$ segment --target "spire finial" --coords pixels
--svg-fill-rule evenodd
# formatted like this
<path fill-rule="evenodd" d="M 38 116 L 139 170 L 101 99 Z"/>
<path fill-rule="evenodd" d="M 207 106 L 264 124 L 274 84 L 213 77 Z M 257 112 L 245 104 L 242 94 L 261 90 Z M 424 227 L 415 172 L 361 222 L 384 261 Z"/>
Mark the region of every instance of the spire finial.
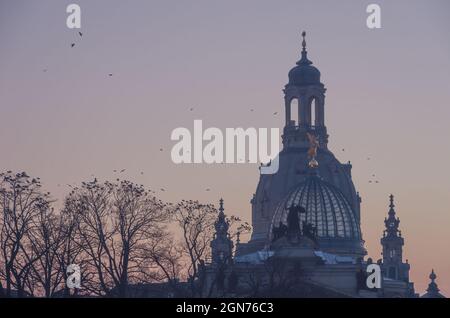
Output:
<path fill-rule="evenodd" d="M 437 276 L 436 275 L 434 272 L 434 269 L 432 269 L 432 271 L 429 276 L 429 277 L 431 281 L 428 286 L 427 290 L 427 294 L 429 294 L 433 297 L 431 298 L 439 298 L 444 297 L 438 292 L 440 291 L 436 282 L 435 281 Z"/>
<path fill-rule="evenodd" d="M 233 243 L 230 238 L 228 231 L 229 227 L 229 223 L 226 218 L 224 212 L 223 204 L 224 200 L 221 198 L 219 201 L 219 212 L 218 217 L 214 225 L 215 228 L 214 239 L 210 242 L 212 258 L 212 263 L 224 265 L 232 263 L 232 257 Z"/>
<path fill-rule="evenodd" d="M 396 217 L 396 213 L 394 207 L 395 207 L 394 200 L 394 195 L 390 194 L 389 197 L 390 201 L 388 214 L 388 218 L 385 218 L 384 222 L 386 227 L 387 235 L 389 237 L 394 237 L 401 236 L 401 234 L 399 230 L 399 225 L 400 221 L 398 217 Z"/>
<path fill-rule="evenodd" d="M 306 45 L 306 41 L 305 36 L 306 38 L 306 33 L 304 30 L 301 34 L 303 39 L 302 40 L 302 44 L 301 59 L 295 64 L 300 65 L 308 65 L 312 64 L 312 62 L 308 60 L 307 56 Z"/>
<path fill-rule="evenodd" d="M 221 213 L 225 212 L 224 211 L 223 203 L 225 201 L 221 198 L 219 202 L 219 212 Z"/>
<path fill-rule="evenodd" d="M 224 200 L 221 198 L 219 202 L 219 207 L 218 211 L 219 211 L 217 220 L 215 223 L 216 232 L 222 232 L 226 233 L 228 229 L 228 223 L 226 219 L 226 217 L 224 213 L 224 209 L 223 204 Z"/>
<path fill-rule="evenodd" d="M 430 275 L 429 276 L 429 277 L 434 284 L 434 282 L 437 276 L 436 275 L 434 271 L 434 269 L 432 269 L 432 271 Z"/>
<path fill-rule="evenodd" d="M 303 40 L 302 41 L 302 45 L 303 51 L 306 51 L 306 43 L 305 36 L 306 38 L 306 33 L 304 30 L 301 35 L 302 35 Z"/>

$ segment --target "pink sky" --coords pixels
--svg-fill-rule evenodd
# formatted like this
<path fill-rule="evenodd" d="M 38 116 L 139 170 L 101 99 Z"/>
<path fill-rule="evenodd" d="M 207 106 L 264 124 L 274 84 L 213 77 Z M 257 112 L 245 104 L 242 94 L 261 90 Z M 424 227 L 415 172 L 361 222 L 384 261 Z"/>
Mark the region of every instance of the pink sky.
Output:
<path fill-rule="evenodd" d="M 301 29 L 307 30 L 308 56 L 320 70 L 327 89 L 326 106 L 326 123 L 330 136 L 329 147 L 342 162 L 352 161 L 354 182 L 362 197 L 362 229 L 370 257 L 380 258 L 380 239 L 388 209 L 388 194 L 394 193 L 405 244 L 405 256 L 411 265 L 411 277 L 420 293 L 426 288 L 431 267 L 435 269 L 441 291 L 450 297 L 450 168 L 450 61 L 449 57 L 450 5 L 447 1 L 375 1 L 382 7 L 382 29 L 370 30 L 365 26 L 367 1 L 127 1 L 75 1 L 82 7 L 82 38 L 65 26 L 65 7 L 74 1 L 16 1 L 0 0 L 0 119 L 0 170 L 25 170 L 31 175 L 41 177 L 44 184 L 60 203 L 69 189 L 66 185 L 90 179 L 92 174 L 101 179 L 116 179 L 115 169 L 127 169 L 120 175 L 154 190 L 165 188 L 159 195 L 163 200 L 174 201 L 186 198 L 215 203 L 223 196 L 227 214 L 237 214 L 250 221 L 250 201 L 258 180 L 258 165 L 174 165 L 170 158 L 170 132 L 177 127 L 193 128 L 193 119 L 202 119 L 206 127 L 282 127 L 284 118 L 282 89 L 287 81 L 287 73 L 299 58 Z M 372 174 L 376 174 L 379 184 L 369 184 Z"/>

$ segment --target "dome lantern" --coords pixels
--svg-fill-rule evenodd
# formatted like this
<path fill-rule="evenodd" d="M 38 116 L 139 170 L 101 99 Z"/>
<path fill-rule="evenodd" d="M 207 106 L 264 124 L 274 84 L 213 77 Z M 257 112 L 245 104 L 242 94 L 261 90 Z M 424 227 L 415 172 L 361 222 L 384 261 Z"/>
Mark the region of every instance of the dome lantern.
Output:
<path fill-rule="evenodd" d="M 285 108 L 285 125 L 283 137 L 283 145 L 289 147 L 304 147 L 307 140 L 306 132 L 315 133 L 322 148 L 327 149 L 328 137 L 325 125 L 325 88 L 320 79 L 320 71 L 312 65 L 312 61 L 308 60 L 306 45 L 306 32 L 302 31 L 302 43 L 301 58 L 296 62 L 296 66 L 291 69 L 288 74 L 288 82 L 285 86 L 284 92 Z"/>

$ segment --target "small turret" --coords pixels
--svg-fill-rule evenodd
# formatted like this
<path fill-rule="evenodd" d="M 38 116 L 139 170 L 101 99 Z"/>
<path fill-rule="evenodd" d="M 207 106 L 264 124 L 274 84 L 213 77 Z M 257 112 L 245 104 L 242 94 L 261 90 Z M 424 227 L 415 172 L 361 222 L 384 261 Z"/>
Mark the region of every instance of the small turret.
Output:
<path fill-rule="evenodd" d="M 219 210 L 217 221 L 215 223 L 215 231 L 214 238 L 211 243 L 212 255 L 212 264 L 224 265 L 232 263 L 232 257 L 233 243 L 228 232 L 229 226 L 224 213 L 223 200 L 224 199 L 220 199 Z"/>
<path fill-rule="evenodd" d="M 437 284 L 435 281 L 437 276 L 436 275 L 433 269 L 432 268 L 432 272 L 430 273 L 429 277 L 431 281 L 428 286 L 427 291 L 428 292 L 421 296 L 421 298 L 446 298 L 445 296 L 441 294 Z"/>
<path fill-rule="evenodd" d="M 394 197 L 391 193 L 390 198 L 388 217 L 384 219 L 385 229 L 383 232 L 383 236 L 380 241 L 383 248 L 383 270 L 385 276 L 391 279 L 409 282 L 409 272 L 410 266 L 407 262 L 403 264 L 403 250 L 404 240 L 399 229 L 400 220 L 396 216 L 394 200 Z"/>

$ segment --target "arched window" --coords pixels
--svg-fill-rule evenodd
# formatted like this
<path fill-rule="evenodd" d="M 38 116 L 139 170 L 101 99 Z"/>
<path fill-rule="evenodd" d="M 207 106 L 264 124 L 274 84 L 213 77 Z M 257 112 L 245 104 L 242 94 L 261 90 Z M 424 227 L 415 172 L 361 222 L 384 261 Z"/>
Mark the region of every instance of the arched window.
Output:
<path fill-rule="evenodd" d="M 308 112 L 308 116 L 309 124 L 312 126 L 320 126 L 320 122 L 319 117 L 320 117 L 319 112 L 319 108 L 320 106 L 318 97 L 312 96 L 309 102 Z"/>
<path fill-rule="evenodd" d="M 290 119 L 291 121 L 291 125 L 299 125 L 300 120 L 299 115 L 299 101 L 297 98 L 293 98 L 290 103 L 291 115 Z"/>

